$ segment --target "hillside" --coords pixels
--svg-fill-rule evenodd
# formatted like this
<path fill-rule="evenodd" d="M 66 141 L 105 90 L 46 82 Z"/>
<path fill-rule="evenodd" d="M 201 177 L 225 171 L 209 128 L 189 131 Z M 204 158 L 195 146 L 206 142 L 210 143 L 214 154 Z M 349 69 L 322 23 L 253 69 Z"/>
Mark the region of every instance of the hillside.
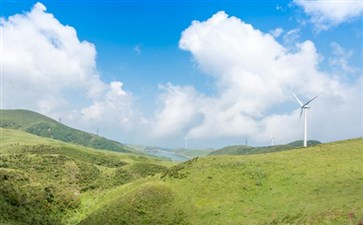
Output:
<path fill-rule="evenodd" d="M 73 219 L 80 212 L 81 206 L 88 203 L 87 196 L 96 196 L 109 191 L 121 185 L 167 170 L 171 163 L 139 155 L 102 150 L 101 151 L 52 139 L 37 136 L 18 130 L 0 128 L 0 143 L 1 147 L 0 158 L 0 224 L 69 224 L 68 219 L 71 214 Z"/>
<path fill-rule="evenodd" d="M 115 141 L 109 140 L 100 136 L 81 131 L 64 125 L 52 119 L 38 113 L 26 110 L 0 110 L 0 127 L 13 129 L 17 129 L 25 131 L 29 133 L 44 137 L 52 138 L 58 140 L 81 145 L 94 148 L 114 151 L 125 152 L 136 152 L 135 150 L 120 143 Z"/>
<path fill-rule="evenodd" d="M 157 176 L 152 177 L 122 186 L 107 194 L 101 199 L 97 199 L 96 207 L 89 207 L 84 218 L 79 224 L 220 224 L 337 224 L 363 224 L 363 175 L 362 153 L 363 139 L 356 139 L 347 141 L 318 145 L 310 148 L 275 153 L 244 156 L 214 156 L 203 158 L 197 158 L 178 165 Z"/>
<path fill-rule="evenodd" d="M 363 156 L 362 152 L 363 138 L 319 145 L 307 148 L 266 154 L 230 156 L 213 156 L 198 158 L 179 164 L 132 154 L 97 150 L 52 139 L 37 136 L 18 130 L 0 128 L 0 224 L 123 224 L 153 224 L 157 225 L 192 224 L 198 225 L 211 224 L 335 224 L 363 224 Z"/>
<path fill-rule="evenodd" d="M 285 145 L 264 146 L 262 147 L 255 147 L 243 145 L 229 146 L 210 152 L 209 155 L 245 155 L 258 154 L 276 152 L 290 150 L 298 148 L 303 147 L 303 142 L 302 140 L 298 140 Z M 314 140 L 309 140 L 308 142 L 308 146 L 314 146 L 320 144 L 321 144 L 321 142 Z"/>

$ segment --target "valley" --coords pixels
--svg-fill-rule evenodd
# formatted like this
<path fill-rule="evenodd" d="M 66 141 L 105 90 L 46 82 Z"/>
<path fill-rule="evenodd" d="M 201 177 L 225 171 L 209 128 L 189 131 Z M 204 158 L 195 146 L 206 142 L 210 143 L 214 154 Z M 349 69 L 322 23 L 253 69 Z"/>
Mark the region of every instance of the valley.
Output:
<path fill-rule="evenodd" d="M 1 224 L 234 224 L 357 224 L 363 221 L 362 201 L 363 191 L 363 156 L 362 151 L 363 139 L 354 139 L 283 151 L 245 155 L 213 155 L 193 158 L 181 163 L 149 156 L 135 149 L 130 152 L 121 152 L 96 149 L 32 134 L 18 129 L 1 128 L 0 180 L 1 192 L 0 206 Z"/>

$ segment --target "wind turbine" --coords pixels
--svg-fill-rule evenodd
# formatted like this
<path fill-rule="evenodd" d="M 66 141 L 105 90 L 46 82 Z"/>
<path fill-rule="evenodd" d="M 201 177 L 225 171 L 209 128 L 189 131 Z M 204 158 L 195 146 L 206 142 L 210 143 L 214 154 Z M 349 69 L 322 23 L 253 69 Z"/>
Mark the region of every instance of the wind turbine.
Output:
<path fill-rule="evenodd" d="M 300 122 L 303 113 L 304 111 L 304 147 L 307 147 L 307 110 L 311 107 L 307 105 L 319 96 L 316 96 L 304 104 L 302 104 L 302 103 L 295 94 L 293 94 L 297 101 L 300 105 L 300 115 L 299 120 Z"/>

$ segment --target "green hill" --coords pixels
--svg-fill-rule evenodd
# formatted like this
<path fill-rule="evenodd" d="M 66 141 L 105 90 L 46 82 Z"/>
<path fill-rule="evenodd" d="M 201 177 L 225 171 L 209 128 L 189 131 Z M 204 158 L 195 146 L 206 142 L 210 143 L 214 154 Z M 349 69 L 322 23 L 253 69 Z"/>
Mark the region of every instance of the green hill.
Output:
<path fill-rule="evenodd" d="M 214 156 L 203 158 L 197 158 L 173 167 L 158 177 L 149 178 L 141 182 L 121 186 L 105 196 L 105 200 L 99 199 L 99 207 L 89 208 L 88 215 L 82 220 L 81 224 L 217 224 L 344 224 L 363 224 L 363 175 L 362 153 L 363 139 L 346 141 L 319 145 L 303 149 L 275 153 L 244 156 Z"/>
<path fill-rule="evenodd" d="M 115 152 L 105 150 L 101 151 L 52 139 L 37 136 L 18 130 L 0 128 L 0 143 L 1 147 L 0 158 L 0 224 L 69 224 L 69 219 L 77 218 L 83 206 L 90 203 L 86 196 L 97 196 L 112 190 L 116 187 L 165 171 L 171 163 L 139 155 Z"/>
<path fill-rule="evenodd" d="M 229 146 L 210 152 L 209 155 L 245 155 L 258 154 L 276 152 L 289 150 L 294 149 L 301 147 L 303 147 L 303 142 L 302 140 L 298 140 L 285 145 L 264 146 L 262 147 L 255 147 L 243 145 Z M 308 142 L 308 146 L 314 146 L 320 144 L 321 144 L 321 142 L 314 140 L 309 140 Z"/>
<path fill-rule="evenodd" d="M 193 224 L 197 225 L 212 224 L 329 224 L 363 224 L 363 153 L 363 138 L 317 145 L 316 146 L 266 154 L 246 155 L 211 156 L 193 159 L 180 164 L 169 162 L 134 154 L 97 150 L 48 138 L 40 137 L 18 130 L 0 128 L 0 224 L 20 225 L 31 224 L 159 224 Z"/>
<path fill-rule="evenodd" d="M 38 113 L 26 110 L 0 110 L 0 127 L 13 129 L 17 129 L 25 131 L 29 133 L 34 134 L 39 136 L 51 138 L 67 142 L 81 145 L 94 148 L 114 151 L 125 152 L 136 152 L 135 150 L 120 143 L 115 141 L 109 140 L 105 138 L 92 134 L 75 129 L 64 125 L 52 119 Z"/>

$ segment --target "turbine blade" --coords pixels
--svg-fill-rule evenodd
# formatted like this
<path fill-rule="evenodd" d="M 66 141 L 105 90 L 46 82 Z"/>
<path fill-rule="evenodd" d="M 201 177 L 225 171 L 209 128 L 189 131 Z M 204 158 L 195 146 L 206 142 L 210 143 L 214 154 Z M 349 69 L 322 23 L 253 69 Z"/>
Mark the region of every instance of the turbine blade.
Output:
<path fill-rule="evenodd" d="M 302 108 L 303 104 L 302 103 L 294 93 L 293 94 L 293 95 L 297 101 L 300 105 Z"/>
<path fill-rule="evenodd" d="M 302 117 L 303 111 L 304 110 L 303 107 L 301 107 L 299 119 L 299 125 Z"/>
<path fill-rule="evenodd" d="M 306 106 L 311 102 L 319 96 L 316 96 L 310 100 L 303 105 L 302 106 L 302 107 Z"/>

